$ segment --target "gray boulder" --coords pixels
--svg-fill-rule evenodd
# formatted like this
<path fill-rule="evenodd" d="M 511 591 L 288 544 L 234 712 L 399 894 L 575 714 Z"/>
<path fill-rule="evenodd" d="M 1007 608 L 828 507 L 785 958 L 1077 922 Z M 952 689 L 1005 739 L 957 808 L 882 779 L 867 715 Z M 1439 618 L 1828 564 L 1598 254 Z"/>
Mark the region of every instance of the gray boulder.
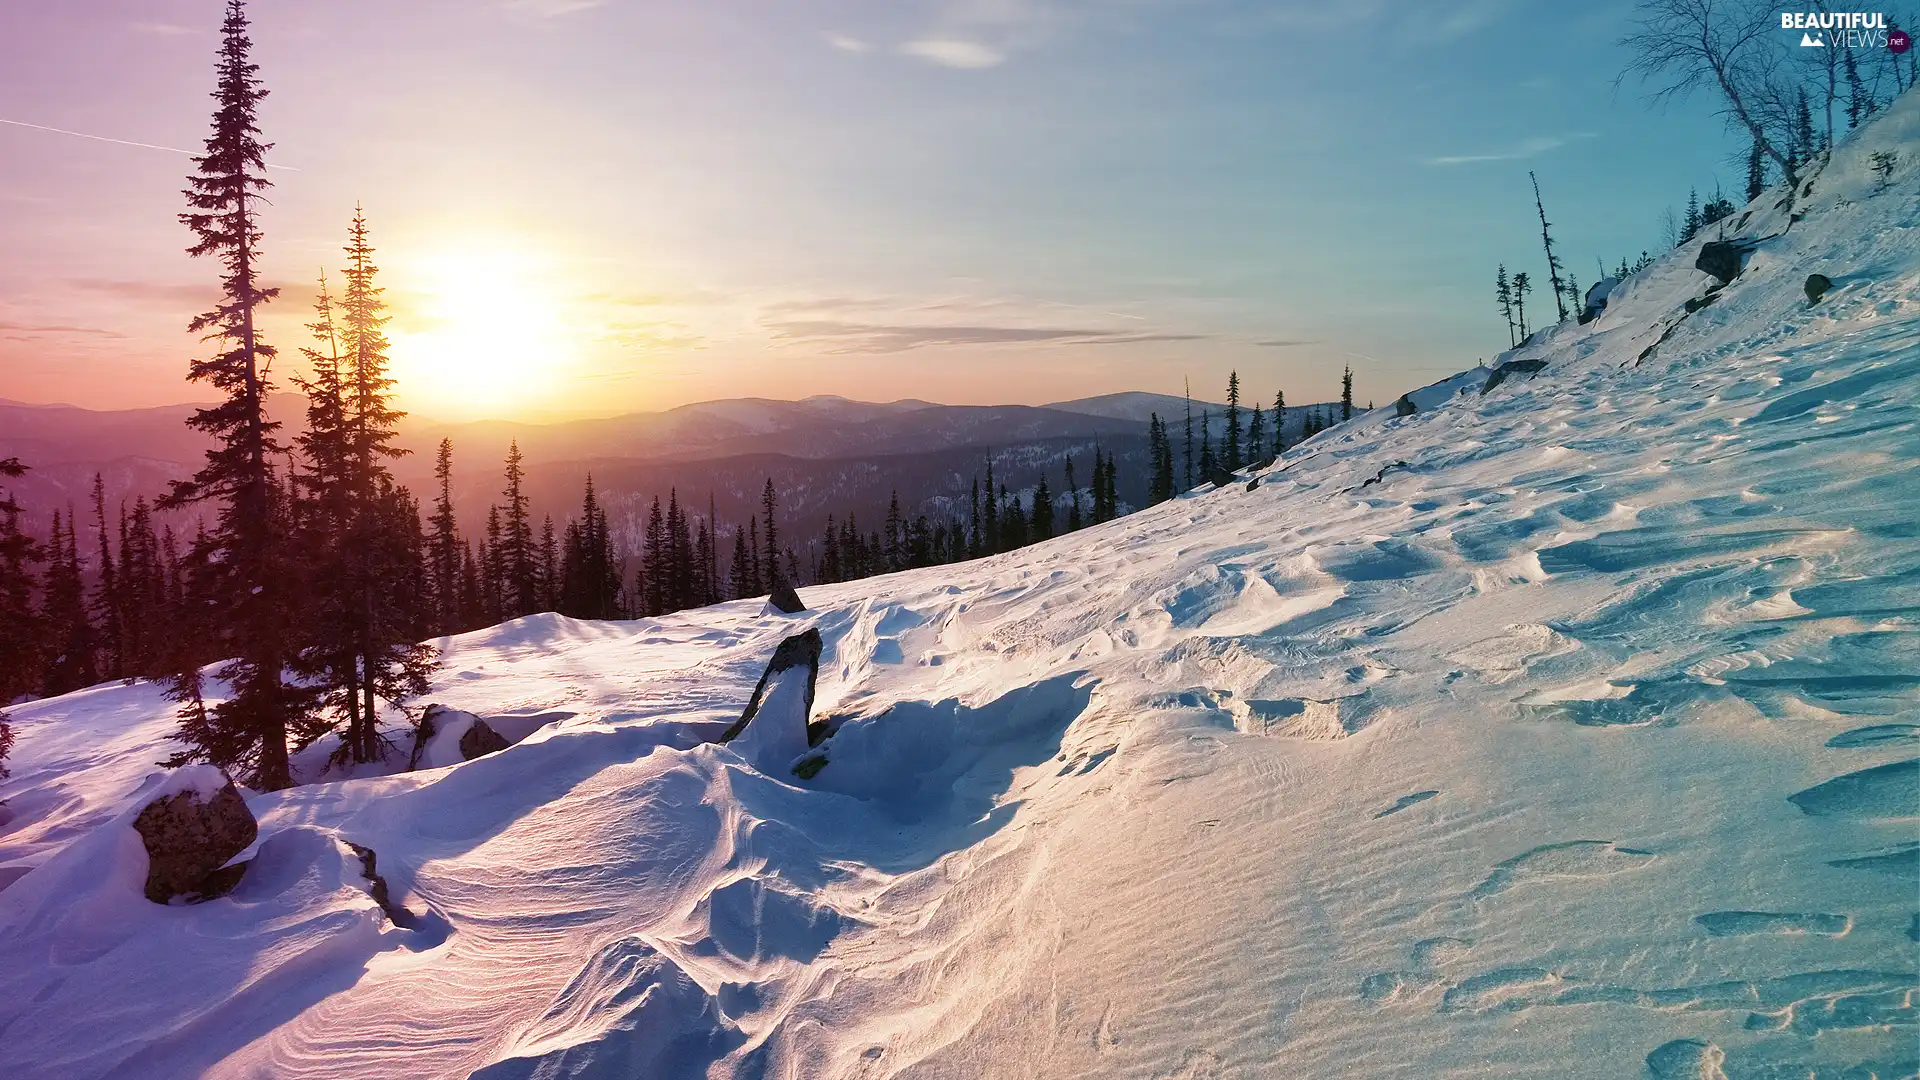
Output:
<path fill-rule="evenodd" d="M 1417 406 L 1404 394 L 1394 402 L 1395 417 L 1405 417 L 1417 413 Z"/>
<path fill-rule="evenodd" d="M 820 658 L 823 650 L 823 640 L 818 628 L 810 628 L 803 633 L 786 638 L 777 647 L 740 718 L 723 733 L 718 741 L 722 743 L 730 742 L 742 733 L 758 714 L 770 683 L 774 677 L 795 667 L 806 666 L 808 670 L 800 728 L 804 739 L 814 697 Z"/>
<path fill-rule="evenodd" d="M 1488 378 L 1481 391 L 1483 396 L 1511 377 L 1519 375 L 1530 376 L 1544 369 L 1546 361 L 1539 359 L 1509 361 L 1501 364 Z"/>
<path fill-rule="evenodd" d="M 792 586 L 782 583 L 770 593 L 768 603 L 780 612 L 788 614 L 797 614 L 807 610 Z"/>
<path fill-rule="evenodd" d="M 1832 280 L 1824 274 L 1814 273 L 1807 278 L 1804 287 L 1805 291 L 1810 303 L 1818 303 L 1827 291 L 1831 289 L 1833 285 Z"/>
<path fill-rule="evenodd" d="M 1754 249 L 1747 243 L 1740 241 L 1722 241 L 1716 240 L 1705 243 L 1696 261 L 1695 267 L 1714 276 L 1724 284 L 1731 283 L 1743 269 L 1745 257 Z"/>
<path fill-rule="evenodd" d="M 144 892 L 149 900 L 163 904 L 180 895 L 195 900 L 211 899 L 230 890 L 240 877 L 236 867 L 223 872 L 223 865 L 254 842 L 258 833 L 257 822 L 231 780 L 209 798 L 197 790 L 187 790 L 155 800 L 141 810 L 132 823 L 147 851 L 150 863 Z"/>
<path fill-rule="evenodd" d="M 476 718 L 466 732 L 461 735 L 459 745 L 463 759 L 470 761 L 487 754 L 506 749 L 510 745 L 507 740 L 488 725 L 483 719 Z"/>
<path fill-rule="evenodd" d="M 1218 488 L 1222 489 L 1235 483 L 1236 478 L 1232 472 L 1217 465 L 1204 477 Z"/>

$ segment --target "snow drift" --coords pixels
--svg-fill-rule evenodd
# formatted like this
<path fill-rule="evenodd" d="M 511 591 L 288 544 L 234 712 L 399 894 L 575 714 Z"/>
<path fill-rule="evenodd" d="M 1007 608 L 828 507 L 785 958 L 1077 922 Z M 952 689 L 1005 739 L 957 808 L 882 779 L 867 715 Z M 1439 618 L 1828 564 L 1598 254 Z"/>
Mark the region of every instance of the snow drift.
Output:
<path fill-rule="evenodd" d="M 186 908 L 141 899 L 141 847 L 126 823 L 172 720 L 152 686 L 100 687 L 18 708 L 19 751 L 0 848 L 0 1040 L 8 1076 L 961 1077 L 1489 1076 L 1891 1077 L 1915 1074 L 1920 557 L 1913 488 L 1920 419 L 1920 100 L 1911 93 L 1788 194 L 1772 190 L 1725 227 L 1757 242 L 1740 275 L 1721 289 L 1693 264 L 1705 236 L 1614 287 L 1597 319 L 1553 328 L 1503 358 L 1545 364 L 1480 396 L 1475 378 L 1436 384 L 1409 417 L 1382 410 L 1293 449 L 1262 476 L 998 558 L 806 591 L 806 615 L 764 615 L 759 600 L 622 625 L 538 617 L 449 640 L 433 699 L 481 716 L 533 718 L 505 751 L 427 771 L 310 785 L 249 800 L 261 823 L 254 867 L 233 895 Z M 812 626 L 824 640 L 813 717 L 835 728 L 817 774 L 796 776 L 793 739 L 710 744 L 738 716 L 777 641 Z M 351 844 L 366 848 L 419 928 L 395 927 L 372 901 Z M 1878 191 L 1866 157 L 1899 151 L 1893 184 Z M 1801 286 L 1816 271 L 1835 285 L 1813 306 Z"/>

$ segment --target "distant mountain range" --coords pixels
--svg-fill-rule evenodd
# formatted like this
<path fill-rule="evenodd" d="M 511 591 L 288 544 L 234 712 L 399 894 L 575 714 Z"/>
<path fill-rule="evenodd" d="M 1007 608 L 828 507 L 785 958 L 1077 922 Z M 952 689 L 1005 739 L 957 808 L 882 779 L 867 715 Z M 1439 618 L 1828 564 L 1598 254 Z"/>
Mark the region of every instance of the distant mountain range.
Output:
<path fill-rule="evenodd" d="M 501 465 L 512 441 L 525 457 L 533 513 L 563 522 L 576 510 L 585 478 L 591 471 L 618 533 L 636 542 L 652 498 L 676 491 L 704 518 L 709 495 L 724 526 L 755 510 L 764 480 L 772 476 L 782 498 L 783 519 L 796 536 L 817 536 L 828 514 L 856 513 L 864 528 L 879 523 L 895 490 L 907 514 L 965 513 L 970 483 L 992 456 L 997 481 L 1012 491 L 1027 491 L 1044 475 L 1058 492 L 1069 456 L 1084 487 L 1096 447 L 1117 457 L 1122 502 L 1138 506 L 1146 496 L 1148 419 L 1159 412 L 1179 442 L 1186 401 L 1173 395 L 1125 392 L 1040 405 L 953 406 L 912 399 L 873 404 L 825 394 L 792 402 L 748 397 L 697 403 L 661 411 L 552 423 L 403 421 L 400 442 L 414 453 L 397 463 L 396 474 L 426 502 L 431 498 L 433 451 L 442 437 L 453 440 L 457 506 L 463 529 L 476 530 L 499 494 Z M 0 457 L 17 456 L 33 470 L 10 485 L 28 513 L 28 528 L 43 533 L 49 514 L 68 503 L 85 510 L 93 476 L 102 473 L 111 505 L 142 495 L 153 497 L 195 469 L 207 442 L 184 423 L 196 405 L 111 411 L 0 401 Z M 303 416 L 304 399 L 283 393 L 270 400 L 271 413 L 293 428 Z M 1223 404 L 1195 401 L 1192 408 L 1213 417 L 1212 438 L 1221 436 Z M 1297 438 L 1305 410 L 1289 409 L 1289 438 Z"/>

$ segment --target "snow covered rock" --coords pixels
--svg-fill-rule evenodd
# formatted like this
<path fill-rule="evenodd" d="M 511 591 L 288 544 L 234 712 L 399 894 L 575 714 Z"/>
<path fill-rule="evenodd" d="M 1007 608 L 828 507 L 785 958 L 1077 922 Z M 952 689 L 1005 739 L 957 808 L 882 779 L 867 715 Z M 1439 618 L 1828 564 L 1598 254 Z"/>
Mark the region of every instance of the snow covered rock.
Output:
<path fill-rule="evenodd" d="M 210 765 L 195 765 L 179 770 L 133 820 L 133 827 L 140 835 L 150 861 L 144 890 L 148 899 L 163 904 L 180 895 L 203 899 L 223 894 L 239 880 L 239 874 L 215 875 L 228 861 L 252 844 L 258 833 L 256 821 L 233 783 L 218 769 Z"/>
<path fill-rule="evenodd" d="M 1503 363 L 1488 376 L 1480 394 L 1485 395 L 1500 385 L 1513 375 L 1533 375 L 1546 368 L 1546 361 L 1541 359 L 1511 360 Z"/>
<path fill-rule="evenodd" d="M 1729 241 L 1716 240 L 1705 243 L 1695 262 L 1695 268 L 1717 277 L 1722 284 L 1729 284 L 1741 273 L 1746 258 L 1754 249 L 1749 242 L 1739 240 Z"/>
<path fill-rule="evenodd" d="M 510 742 L 477 715 L 436 704 L 429 704 L 415 730 L 415 744 L 409 760 L 409 770 L 438 768 L 471 760 L 506 748 Z"/>
<path fill-rule="evenodd" d="M 1396 417 L 1405 417 L 1415 414 L 1418 410 L 1416 404 L 1404 393 L 1394 403 Z"/>
<path fill-rule="evenodd" d="M 807 728 L 814 699 L 823 640 L 817 627 L 783 640 L 774 653 L 741 717 L 720 739 L 759 770 L 771 774 L 785 769 L 789 763 L 809 750 Z"/>
<path fill-rule="evenodd" d="M 1606 310 L 1609 296 L 1620 283 L 1620 278 L 1616 276 L 1607 276 L 1594 284 L 1585 295 L 1582 313 L 1579 320 L 1581 324 L 1591 322 Z"/>
<path fill-rule="evenodd" d="M 784 614 L 795 614 L 803 612 L 807 609 L 791 585 L 782 583 L 770 593 L 768 601 L 769 606 Z"/>

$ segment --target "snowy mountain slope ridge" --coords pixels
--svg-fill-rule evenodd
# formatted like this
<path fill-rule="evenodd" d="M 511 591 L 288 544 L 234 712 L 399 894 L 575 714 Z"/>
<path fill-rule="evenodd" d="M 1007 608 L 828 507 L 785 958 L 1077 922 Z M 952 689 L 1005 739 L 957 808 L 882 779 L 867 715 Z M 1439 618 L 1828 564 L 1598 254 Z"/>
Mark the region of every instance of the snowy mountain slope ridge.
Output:
<path fill-rule="evenodd" d="M 172 721 L 151 687 L 103 687 L 23 707 L 0 864 L 35 866 L 0 892 L 0 1041 L 9 1076 L 953 1077 L 1912 1077 L 1920 895 L 1920 545 L 1912 483 L 1920 435 L 1920 95 L 1911 95 L 1835 152 L 1790 211 L 1760 199 L 1739 235 L 1768 238 L 1709 306 L 1692 245 L 1624 283 L 1599 321 L 1549 332 L 1510 356 L 1547 364 L 1484 395 L 1461 385 L 1405 418 L 1380 410 L 1290 450 L 1252 489 L 1205 490 L 1084 532 L 993 559 L 806 591 L 812 612 L 780 617 L 749 601 L 625 625 L 537 617 L 450 640 L 432 699 L 490 717 L 548 718 L 509 749 L 462 765 L 258 794 L 256 864 L 234 895 L 193 907 L 156 907 L 139 898 L 145 856 L 124 823 Z M 841 723 L 812 779 L 697 740 L 737 716 L 776 643 L 812 625 L 825 639 L 814 713 Z M 386 923 L 341 851 L 368 846 L 416 930 Z M 1865 155 L 1899 151 L 1893 183 L 1877 191 Z M 1837 283 L 1816 306 L 1799 289 L 1815 270 Z"/>

